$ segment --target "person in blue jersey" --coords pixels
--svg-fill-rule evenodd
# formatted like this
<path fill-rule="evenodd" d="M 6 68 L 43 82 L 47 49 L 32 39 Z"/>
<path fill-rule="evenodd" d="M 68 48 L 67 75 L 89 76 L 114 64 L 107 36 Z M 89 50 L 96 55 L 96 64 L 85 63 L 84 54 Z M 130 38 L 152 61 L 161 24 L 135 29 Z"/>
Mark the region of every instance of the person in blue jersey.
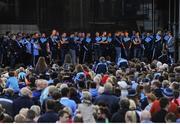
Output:
<path fill-rule="evenodd" d="M 115 56 L 116 54 L 115 61 L 117 63 L 118 63 L 118 59 L 121 58 L 121 50 L 123 46 L 123 44 L 120 38 L 120 32 L 118 31 L 116 31 L 113 38 L 113 41 L 112 41 L 114 45 L 116 53 Z"/>
<path fill-rule="evenodd" d="M 14 71 L 10 71 L 9 73 L 9 77 L 6 82 L 6 86 L 4 87 L 13 89 L 14 93 L 18 94 L 16 93 L 18 93 L 20 89 L 19 90 L 18 80 L 15 76 L 15 72 Z"/>
<path fill-rule="evenodd" d="M 155 39 L 153 43 L 153 47 L 152 60 L 154 59 L 158 59 L 158 58 L 161 54 L 163 46 L 162 39 L 162 35 L 161 31 L 158 31 L 155 36 Z"/>
<path fill-rule="evenodd" d="M 101 52 L 102 54 L 100 55 L 106 57 L 107 55 L 107 47 L 108 45 L 107 38 L 106 34 L 107 35 L 106 31 L 104 31 L 101 36 L 100 46 Z"/>
<path fill-rule="evenodd" d="M 35 66 L 39 58 L 39 52 L 41 48 L 39 42 L 39 34 L 38 33 L 34 33 L 32 40 L 33 47 L 32 45 L 33 49 L 33 54 L 32 52 L 33 58 L 33 66 Z"/>
<path fill-rule="evenodd" d="M 175 61 L 174 60 L 175 46 L 175 40 L 171 32 L 168 32 L 168 39 L 166 43 L 166 48 L 168 52 L 168 56 L 170 59 L 172 65 Z"/>
<path fill-rule="evenodd" d="M 2 41 L 2 61 L 1 59 L 2 63 L 1 61 L 3 67 L 7 66 L 8 64 L 9 66 L 9 60 L 8 62 L 9 58 L 9 55 L 8 57 L 9 53 L 9 46 L 8 48 L 10 39 L 11 32 L 7 31 L 5 35 L 3 36 Z"/>
<path fill-rule="evenodd" d="M 28 33 L 26 36 L 23 32 L 23 34 L 22 38 L 19 42 L 21 43 L 22 49 L 21 47 L 22 57 L 22 63 L 26 66 L 28 66 L 28 64 L 27 64 L 29 60 L 26 60 L 30 58 L 28 57 L 27 56 L 27 46 L 29 42 L 29 38 L 27 41 L 27 35 L 29 37 Z"/>
<path fill-rule="evenodd" d="M 49 61 L 54 62 L 55 62 L 56 59 L 57 61 L 58 48 L 58 44 L 59 40 L 57 34 L 56 35 L 57 31 L 56 30 L 52 30 L 52 32 L 49 38 L 49 45 L 51 53 L 51 60 Z"/>
<path fill-rule="evenodd" d="M 144 40 L 144 46 L 145 48 L 144 55 L 150 62 L 152 55 L 152 47 L 153 39 L 153 35 L 152 35 L 148 32 L 146 35 L 145 39 Z"/>
<path fill-rule="evenodd" d="M 26 45 L 26 65 L 28 66 L 32 66 L 33 64 L 33 51 L 34 47 L 33 49 L 33 43 L 34 41 L 30 35 L 26 37 L 27 44 Z"/>
<path fill-rule="evenodd" d="M 94 60 L 97 61 L 101 55 L 100 44 L 101 38 L 99 32 L 96 32 L 95 35 L 95 37 L 93 41 L 94 57 Z"/>
<path fill-rule="evenodd" d="M 82 49 L 83 59 L 82 63 L 86 63 L 84 62 L 90 63 L 92 59 L 91 60 L 92 54 L 91 55 L 92 49 L 92 43 L 91 34 L 89 33 L 87 33 L 86 36 L 82 42 Z"/>
<path fill-rule="evenodd" d="M 139 32 L 136 32 L 136 34 L 133 40 L 134 52 L 134 58 L 139 58 L 140 60 L 141 56 L 141 43 L 142 43 Z"/>
<path fill-rule="evenodd" d="M 81 32 L 77 32 L 79 33 L 75 33 L 75 38 L 74 39 L 76 46 L 76 53 L 77 63 L 79 63 L 79 60 L 81 48 L 82 41 L 81 40 Z"/>
<path fill-rule="evenodd" d="M 84 52 L 84 48 L 83 41 L 85 40 L 85 36 L 86 37 L 84 32 L 81 32 L 80 43 L 80 50 L 79 59 L 79 63 L 83 64 L 81 63 L 83 63 Z"/>
<path fill-rule="evenodd" d="M 42 33 L 40 38 L 39 39 L 39 43 L 41 48 L 40 52 L 40 56 L 45 57 L 47 59 L 46 57 L 48 56 L 47 45 L 48 41 L 45 33 Z"/>
<path fill-rule="evenodd" d="M 109 32 L 107 35 L 107 56 L 108 56 L 112 59 L 114 56 L 114 51 L 112 41 L 112 33 Z"/>
<path fill-rule="evenodd" d="M 76 50 L 77 46 L 76 48 L 77 43 L 76 45 L 75 40 L 77 40 L 74 33 L 73 32 L 70 36 L 69 41 L 69 51 L 72 59 L 72 63 L 74 66 L 77 62 L 75 61 L 77 61 L 76 56 Z"/>
<path fill-rule="evenodd" d="M 129 34 L 130 33 L 126 32 L 123 34 L 125 35 L 123 39 L 124 44 L 125 48 L 124 50 L 125 56 L 125 58 L 129 60 L 130 58 L 130 53 L 132 45 L 132 42 L 130 36 L 129 38 Z"/>
<path fill-rule="evenodd" d="M 60 65 L 62 65 L 64 64 L 65 57 L 69 50 L 69 38 L 68 38 L 66 33 L 62 33 L 60 40 L 60 45 L 61 55 L 60 62 L 61 60 Z"/>
<path fill-rule="evenodd" d="M 133 40 L 135 38 L 136 32 L 137 31 L 133 30 L 131 36 L 131 40 Z"/>
<path fill-rule="evenodd" d="M 108 70 L 108 66 L 104 57 L 100 57 L 99 60 L 99 61 L 96 66 L 95 71 L 96 74 L 105 74 Z"/>
<path fill-rule="evenodd" d="M 26 53 L 25 55 L 26 51 L 26 44 L 28 43 L 26 39 L 26 34 L 24 33 L 20 33 L 18 34 L 19 38 L 19 42 L 21 45 L 20 55 L 20 59 L 18 60 L 22 61 L 19 63 L 24 63 L 22 64 L 26 65 Z"/>
<path fill-rule="evenodd" d="M 170 33 L 168 31 L 164 33 L 163 36 L 163 42 L 167 43 L 166 42 L 168 41 L 169 37 L 168 33 Z"/>
<path fill-rule="evenodd" d="M 8 45 L 9 49 L 9 54 L 10 60 L 9 58 L 10 62 L 10 67 L 12 68 L 16 67 L 14 66 L 20 62 L 19 60 L 18 62 L 18 60 L 20 56 L 21 45 L 20 44 L 16 39 L 16 36 L 12 34 L 11 37 L 11 39 L 9 41 L 9 47 Z"/>
<path fill-rule="evenodd" d="M 126 53 L 128 52 L 125 51 L 124 40 L 125 35 L 124 32 L 120 31 L 120 36 L 119 36 L 121 43 L 122 41 L 121 52 L 121 58 L 125 58 L 126 57 Z"/>

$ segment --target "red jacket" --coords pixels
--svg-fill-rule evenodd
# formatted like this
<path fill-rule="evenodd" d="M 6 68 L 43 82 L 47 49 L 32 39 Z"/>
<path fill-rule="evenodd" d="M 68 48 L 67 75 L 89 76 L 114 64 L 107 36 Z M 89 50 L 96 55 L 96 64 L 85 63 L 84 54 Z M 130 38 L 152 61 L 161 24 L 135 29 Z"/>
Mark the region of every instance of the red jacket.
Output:
<path fill-rule="evenodd" d="M 151 112 L 151 115 L 153 115 L 157 112 L 160 111 L 160 105 L 159 100 L 155 100 L 152 105 L 150 112 Z M 170 107 L 169 105 L 168 112 L 170 112 L 175 113 L 178 118 L 179 116 L 179 114 L 177 110 L 178 107 L 175 103 L 171 102 L 170 103 Z"/>

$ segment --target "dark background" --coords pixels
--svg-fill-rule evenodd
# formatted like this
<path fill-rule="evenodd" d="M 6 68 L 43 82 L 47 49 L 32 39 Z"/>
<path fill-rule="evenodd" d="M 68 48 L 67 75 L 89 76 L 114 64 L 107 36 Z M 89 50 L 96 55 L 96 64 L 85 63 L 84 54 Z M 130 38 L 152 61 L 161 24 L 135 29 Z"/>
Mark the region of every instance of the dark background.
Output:
<path fill-rule="evenodd" d="M 102 30 L 113 31 L 118 29 L 125 30 L 138 30 L 143 31 L 145 30 L 143 21 L 149 21 L 149 24 L 151 24 L 152 20 L 150 16 L 152 12 L 152 7 L 146 7 L 147 5 L 152 3 L 152 0 L 0 0 L 0 24 L 33 24 L 38 25 L 40 31 L 49 32 L 54 28 L 63 31 L 104 31 Z M 168 0 L 155 0 L 155 13 L 157 17 L 155 21 L 157 26 L 163 29 L 168 29 Z M 136 21 L 139 20 L 143 25 L 138 28 Z M 172 5 L 172 13 L 173 15 L 173 2 Z M 171 20 L 173 23 L 173 16 Z"/>

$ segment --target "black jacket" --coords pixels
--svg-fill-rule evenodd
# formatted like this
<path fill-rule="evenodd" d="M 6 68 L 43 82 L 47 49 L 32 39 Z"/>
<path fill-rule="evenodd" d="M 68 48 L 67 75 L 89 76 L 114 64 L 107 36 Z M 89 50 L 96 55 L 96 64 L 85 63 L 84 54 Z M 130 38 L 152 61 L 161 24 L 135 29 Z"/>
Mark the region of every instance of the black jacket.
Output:
<path fill-rule="evenodd" d="M 111 122 L 116 123 L 125 123 L 125 115 L 128 110 L 129 109 L 120 109 L 118 112 L 114 113 L 111 119 Z"/>
<path fill-rule="evenodd" d="M 155 113 L 152 117 L 152 122 L 161 123 L 163 123 L 164 122 L 165 124 L 165 117 L 168 112 L 166 110 L 162 109 L 161 110 Z"/>

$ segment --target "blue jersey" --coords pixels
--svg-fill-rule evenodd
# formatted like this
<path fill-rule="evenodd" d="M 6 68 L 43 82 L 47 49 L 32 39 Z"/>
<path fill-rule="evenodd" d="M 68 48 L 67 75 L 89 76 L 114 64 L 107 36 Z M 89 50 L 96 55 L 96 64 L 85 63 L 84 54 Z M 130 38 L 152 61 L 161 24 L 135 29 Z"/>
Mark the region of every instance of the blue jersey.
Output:
<path fill-rule="evenodd" d="M 108 37 L 107 40 L 109 43 L 112 42 L 112 37 Z"/>

